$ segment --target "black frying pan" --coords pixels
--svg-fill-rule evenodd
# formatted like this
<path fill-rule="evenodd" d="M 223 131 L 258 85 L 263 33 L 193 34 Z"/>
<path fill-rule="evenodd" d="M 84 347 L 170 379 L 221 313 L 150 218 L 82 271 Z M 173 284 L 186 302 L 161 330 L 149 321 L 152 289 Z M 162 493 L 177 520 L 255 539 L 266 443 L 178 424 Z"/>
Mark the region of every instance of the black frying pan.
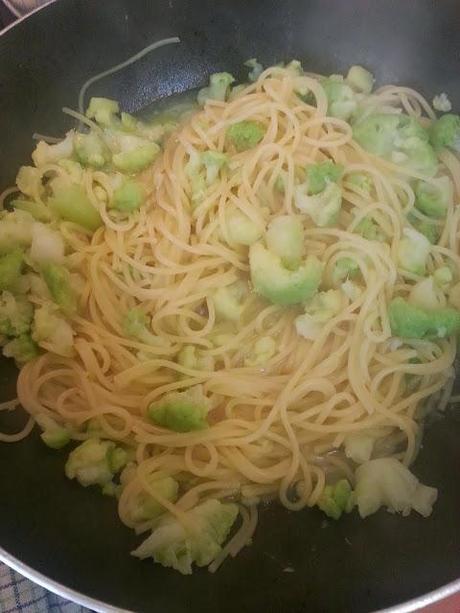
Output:
<path fill-rule="evenodd" d="M 214 577 L 202 569 L 189 578 L 128 556 L 138 539 L 118 522 L 114 502 L 93 489 L 84 489 L 63 477 L 64 456 L 45 448 L 36 434 L 16 445 L 0 444 L 0 555 L 48 585 L 46 577 L 99 602 L 88 605 L 107 611 L 102 603 L 141 612 L 293 613 L 303 611 L 348 611 L 356 613 L 392 606 L 436 589 L 460 577 L 460 479 L 460 422 L 453 414 L 429 428 L 415 471 L 424 483 L 438 486 L 441 494 L 430 519 L 400 517 L 383 511 L 363 521 L 353 514 L 333 523 L 316 510 L 290 513 L 273 505 L 263 510 L 253 546 L 245 549 L 236 560 L 228 560 Z M 18 166 L 30 158 L 33 131 L 61 135 L 69 126 L 69 119 L 60 113 L 61 106 L 75 107 L 79 88 L 88 77 L 127 58 L 154 40 L 173 35 L 181 36 L 182 44 L 161 49 L 128 69 L 95 85 L 89 93 L 117 98 L 127 111 L 136 111 L 156 99 L 204 84 L 209 73 L 224 69 L 239 74 L 243 61 L 255 56 L 266 65 L 290 58 L 300 58 L 308 69 L 326 73 L 343 71 L 355 62 L 371 68 L 381 83 L 407 83 L 430 95 L 447 90 L 455 108 L 460 111 L 460 4 L 455 0 L 231 0 L 59 0 L 0 36 L 0 188 L 12 183 Z M 0 400 L 14 395 L 15 369 L 9 362 L 0 362 Z M 0 429 L 19 427 L 19 418 L 0 414 Z M 460 582 L 447 590 L 460 590 Z"/>

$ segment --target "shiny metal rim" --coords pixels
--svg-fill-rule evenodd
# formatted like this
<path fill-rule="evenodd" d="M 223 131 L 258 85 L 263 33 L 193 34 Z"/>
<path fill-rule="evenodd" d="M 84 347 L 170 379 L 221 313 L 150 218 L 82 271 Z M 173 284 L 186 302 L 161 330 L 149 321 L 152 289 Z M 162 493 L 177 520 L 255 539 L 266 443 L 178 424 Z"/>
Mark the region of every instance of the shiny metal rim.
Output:
<path fill-rule="evenodd" d="M 62 597 L 100 613 L 134 613 L 126 609 L 117 608 L 86 596 L 78 592 L 66 587 L 31 568 L 10 554 L 0 547 L 0 560 L 22 575 L 46 589 Z M 401 604 L 377 611 L 374 613 L 410 613 L 439 602 L 460 592 L 460 578 L 440 588 Z M 21 17 L 1 31 L 1 36 L 29 17 L 51 5 L 57 0 L 50 0 L 45 4 L 41 5 L 29 13 Z"/>

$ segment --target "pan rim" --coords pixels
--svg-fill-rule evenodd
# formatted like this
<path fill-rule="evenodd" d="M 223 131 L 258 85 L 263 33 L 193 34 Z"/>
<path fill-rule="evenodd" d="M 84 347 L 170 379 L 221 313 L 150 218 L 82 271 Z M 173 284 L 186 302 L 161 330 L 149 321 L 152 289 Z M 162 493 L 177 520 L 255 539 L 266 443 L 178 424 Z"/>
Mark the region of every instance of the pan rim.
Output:
<path fill-rule="evenodd" d="M 135 613 L 128 609 L 122 609 L 85 595 L 78 591 L 67 587 L 36 570 L 9 553 L 0 545 L 0 561 L 30 580 L 50 591 L 77 604 L 84 606 L 98 613 Z M 460 594 L 460 577 L 440 587 L 402 603 L 378 610 L 373 613 L 410 613 L 440 602 L 456 594 Z M 57 0 L 50 0 L 20 17 L 0 31 L 0 37 L 4 35 L 30 17 L 56 3 Z"/>

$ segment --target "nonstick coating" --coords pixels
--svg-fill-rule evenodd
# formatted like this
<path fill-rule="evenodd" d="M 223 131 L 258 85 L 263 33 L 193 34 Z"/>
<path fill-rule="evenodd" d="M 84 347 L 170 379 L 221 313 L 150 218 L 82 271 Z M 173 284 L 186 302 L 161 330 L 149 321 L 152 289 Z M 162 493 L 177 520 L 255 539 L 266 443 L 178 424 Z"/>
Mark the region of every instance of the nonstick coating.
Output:
<path fill-rule="evenodd" d="M 122 609 L 171 613 L 217 611 L 223 613 L 347 611 L 357 613 L 393 605 L 433 590 L 460 576 L 460 532 L 458 525 L 460 502 L 460 423 L 454 414 L 430 427 L 414 471 L 425 483 L 439 487 L 440 497 L 429 520 L 414 515 L 406 519 L 382 511 L 362 522 L 354 513 L 336 523 L 327 521 L 317 509 L 292 514 L 274 505 L 263 509 L 252 547 L 246 548 L 236 560 L 228 560 L 214 577 L 202 569 L 189 578 L 128 555 L 139 539 L 118 521 L 114 501 L 65 479 L 63 472 L 64 456 L 43 446 L 36 434 L 16 445 L 0 444 L 0 546 L 25 564 L 67 587 Z M 183 44 L 162 49 L 119 74 L 95 85 L 89 93 L 118 98 L 125 110 L 136 111 L 156 99 L 204 84 L 210 73 L 225 69 L 240 75 L 243 61 L 255 56 L 266 65 L 292 58 L 302 59 L 305 69 L 320 72 L 341 72 L 355 62 L 371 68 L 380 83 L 404 83 L 418 88 L 429 96 L 447 90 L 455 108 L 460 109 L 459 0 L 373 0 L 193 0 L 59 0 L 10 30 L 0 38 L 0 188 L 12 183 L 18 166 L 28 161 L 33 145 L 31 133 L 63 134 L 71 122 L 59 112 L 62 106 L 76 107 L 79 88 L 88 77 L 127 58 L 153 41 L 171 35 L 180 35 Z M 9 362 L 0 362 L 0 392 L 3 400 L 14 396 L 15 369 Z M 18 427 L 17 417 L 1 412 L 0 429 Z"/>

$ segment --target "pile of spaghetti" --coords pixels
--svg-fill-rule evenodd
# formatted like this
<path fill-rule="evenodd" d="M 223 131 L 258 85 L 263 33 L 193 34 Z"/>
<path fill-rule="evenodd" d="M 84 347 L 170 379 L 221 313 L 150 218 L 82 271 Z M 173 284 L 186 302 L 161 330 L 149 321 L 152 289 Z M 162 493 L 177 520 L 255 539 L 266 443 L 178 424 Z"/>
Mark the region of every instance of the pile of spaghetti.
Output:
<path fill-rule="evenodd" d="M 294 511 L 316 506 L 333 519 L 356 508 L 363 518 L 383 506 L 406 515 L 412 510 L 429 516 L 438 491 L 420 483 L 408 468 L 418 452 L 425 416 L 448 405 L 453 383 L 456 336 L 460 329 L 459 195 L 460 191 L 460 118 L 450 113 L 438 117 L 421 95 L 407 87 L 385 86 L 373 92 L 373 76 L 361 67 L 352 67 L 346 77 L 306 74 L 298 61 L 265 69 L 251 59 L 249 83 L 235 86 L 229 73 L 216 73 L 198 96 L 198 104 L 179 115 L 175 109 L 143 121 L 120 111 L 117 102 L 93 97 L 85 115 L 67 111 L 81 122 L 61 142 L 40 141 L 33 155 L 34 165 L 20 168 L 16 187 L 4 192 L 0 226 L 0 330 L 3 353 L 19 363 L 18 398 L 2 408 L 20 405 L 32 416 L 22 434 L 1 436 L 2 441 L 18 440 L 38 424 L 46 445 L 67 450 L 66 476 L 117 498 L 120 519 L 139 533 L 149 533 L 134 554 L 189 573 L 193 563 L 215 570 L 228 554 L 234 556 L 253 536 L 260 501 L 275 500 Z M 435 98 L 437 109 L 450 110 L 446 95 Z"/>

